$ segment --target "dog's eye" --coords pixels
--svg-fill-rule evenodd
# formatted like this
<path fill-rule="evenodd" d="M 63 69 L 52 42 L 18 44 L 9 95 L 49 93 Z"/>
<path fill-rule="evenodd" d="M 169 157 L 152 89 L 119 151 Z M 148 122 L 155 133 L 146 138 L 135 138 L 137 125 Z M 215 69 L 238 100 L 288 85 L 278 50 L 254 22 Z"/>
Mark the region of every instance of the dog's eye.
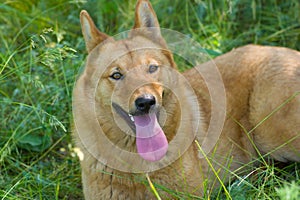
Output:
<path fill-rule="evenodd" d="M 118 80 L 122 78 L 124 76 L 119 72 L 115 72 L 109 77 L 115 80 Z"/>
<path fill-rule="evenodd" d="M 149 67 L 149 73 L 154 73 L 158 68 L 158 66 L 153 64 L 152 63 Z"/>

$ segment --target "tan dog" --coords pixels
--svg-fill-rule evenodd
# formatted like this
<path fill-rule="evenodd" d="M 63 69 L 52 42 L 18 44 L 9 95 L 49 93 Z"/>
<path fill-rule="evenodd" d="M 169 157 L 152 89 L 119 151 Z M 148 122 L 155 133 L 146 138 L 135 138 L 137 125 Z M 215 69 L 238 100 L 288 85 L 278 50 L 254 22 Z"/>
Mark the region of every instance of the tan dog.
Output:
<path fill-rule="evenodd" d="M 177 72 L 172 53 L 167 49 L 167 45 L 161 34 L 156 16 L 148 0 L 137 0 L 135 24 L 127 39 L 117 41 L 98 30 L 86 11 L 82 11 L 80 16 L 84 39 L 89 53 L 84 71 L 77 82 L 73 93 L 74 131 L 75 142 L 84 155 L 81 161 L 84 194 L 86 199 L 154 199 L 153 195 L 145 183 L 144 173 L 148 173 L 152 181 L 168 189 L 193 195 L 203 195 L 204 188 L 215 187 L 220 181 L 227 182 L 230 174 L 256 158 L 266 155 L 280 161 L 300 161 L 300 53 L 286 48 L 249 45 L 241 47 L 187 71 L 182 76 Z M 212 70 L 216 65 L 221 77 Z M 221 122 L 222 132 L 214 124 Z M 159 190 L 161 196 L 169 196 L 169 194 Z"/>

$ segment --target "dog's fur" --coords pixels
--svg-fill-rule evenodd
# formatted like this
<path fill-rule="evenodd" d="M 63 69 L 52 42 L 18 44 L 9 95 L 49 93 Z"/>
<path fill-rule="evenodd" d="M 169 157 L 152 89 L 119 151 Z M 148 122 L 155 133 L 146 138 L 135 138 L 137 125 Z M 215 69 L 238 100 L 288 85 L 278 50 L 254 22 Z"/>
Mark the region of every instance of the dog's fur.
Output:
<path fill-rule="evenodd" d="M 197 97 L 201 114 L 201 121 L 198 132 L 205 133 L 209 126 L 211 115 L 211 105 L 210 92 L 207 87 L 207 83 L 199 73 L 205 74 L 213 85 L 215 79 L 210 74 L 210 69 L 216 65 L 222 77 L 226 93 L 226 118 L 222 132 L 213 150 L 204 158 L 199 155 L 199 148 L 194 141 L 180 158 L 168 166 L 156 171 L 148 173 L 151 180 L 168 188 L 182 192 L 188 192 L 194 195 L 203 195 L 203 187 L 213 187 L 218 181 L 207 161 L 208 158 L 221 179 L 226 182 L 229 178 L 230 171 L 234 171 L 261 155 L 267 155 L 279 161 L 300 161 L 300 94 L 300 53 L 289 48 L 248 45 L 234 50 L 206 63 L 202 64 L 183 73 L 193 88 Z M 147 29 L 149 27 L 159 27 L 156 16 L 148 0 L 137 0 L 134 29 L 145 28 L 137 31 L 133 31 L 127 39 L 116 41 L 98 30 L 86 11 L 82 11 L 80 15 L 84 39 L 89 53 L 84 71 L 77 82 L 74 91 L 74 103 L 75 127 L 82 126 L 78 129 L 74 128 L 74 137 L 77 145 L 84 154 L 84 158 L 81 162 L 84 194 L 86 199 L 143 199 L 154 198 L 151 192 L 138 178 L 138 174 L 123 172 L 110 168 L 94 156 L 100 154 L 103 142 L 100 134 L 91 123 L 94 116 L 89 106 L 95 107 L 95 116 L 107 138 L 115 145 L 127 151 L 136 152 L 135 137 L 125 134 L 118 126 L 116 121 L 125 121 L 121 118 L 113 115 L 112 103 L 117 104 L 129 113 L 136 109 L 134 103 L 138 97 L 144 94 L 151 94 L 156 98 L 157 102 L 165 111 L 165 122 L 163 128 L 169 143 L 174 138 L 180 123 L 183 134 L 188 134 L 192 126 L 189 122 L 181 123 L 183 110 L 190 112 L 194 111 L 188 98 L 178 99 L 163 86 L 172 84 L 172 76 L 168 76 L 162 68 L 152 73 L 142 70 L 136 66 L 148 66 L 154 63 L 161 68 L 167 66 L 177 69 L 173 57 L 159 31 Z M 122 71 L 124 77 L 119 80 L 112 80 L 111 75 L 116 66 Z M 140 45 L 145 45 L 153 48 L 131 51 Z M 117 84 L 120 84 L 122 89 L 111 99 Z M 138 83 L 144 81 L 150 83 L 136 88 Z M 89 145 L 83 144 L 82 140 L 83 135 Z M 97 74 L 97 69 L 102 72 Z M 118 155 L 109 155 L 113 157 Z"/>

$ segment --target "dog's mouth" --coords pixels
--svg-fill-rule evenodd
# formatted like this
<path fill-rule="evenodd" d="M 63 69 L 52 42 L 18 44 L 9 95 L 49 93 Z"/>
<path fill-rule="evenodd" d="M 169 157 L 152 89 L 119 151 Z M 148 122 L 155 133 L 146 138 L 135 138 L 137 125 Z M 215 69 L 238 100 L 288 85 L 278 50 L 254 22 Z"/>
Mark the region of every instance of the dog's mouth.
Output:
<path fill-rule="evenodd" d="M 115 110 L 125 121 L 132 130 L 134 132 L 136 132 L 136 128 L 134 123 L 134 119 L 132 115 L 128 113 L 117 104 L 116 103 L 112 103 L 112 105 Z"/>
<path fill-rule="evenodd" d="M 136 144 L 138 153 L 143 159 L 154 162 L 160 160 L 166 155 L 168 147 L 168 142 L 166 137 L 158 121 L 159 112 L 155 112 L 154 110 L 150 111 L 147 113 L 136 115 L 132 115 L 128 113 L 117 104 L 115 103 L 111 103 L 116 112 L 121 116 L 136 135 Z"/>

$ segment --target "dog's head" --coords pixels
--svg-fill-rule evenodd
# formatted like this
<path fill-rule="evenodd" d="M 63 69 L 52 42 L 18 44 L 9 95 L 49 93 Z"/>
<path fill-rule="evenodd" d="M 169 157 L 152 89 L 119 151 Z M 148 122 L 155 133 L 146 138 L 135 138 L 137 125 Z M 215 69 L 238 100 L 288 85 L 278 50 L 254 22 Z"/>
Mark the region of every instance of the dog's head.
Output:
<path fill-rule="evenodd" d="M 175 105 L 178 101 L 174 94 L 171 98 L 169 89 L 177 78 L 171 76 L 172 72 L 176 67 L 171 53 L 167 48 L 165 40 L 162 38 L 157 18 L 150 3 L 146 0 L 139 0 L 136 7 L 135 20 L 134 28 L 130 32 L 128 38 L 121 40 L 116 40 L 98 30 L 89 15 L 86 11 L 82 11 L 80 16 L 83 34 L 89 55 L 87 61 L 87 66 L 84 73 L 90 78 L 87 82 L 97 82 L 95 92 L 96 108 L 98 105 L 99 111 L 99 116 L 105 119 L 103 121 L 112 125 L 102 125 L 108 127 L 106 132 L 113 132 L 112 129 L 115 129 L 115 123 L 122 124 L 128 128 L 130 127 L 135 135 L 135 142 L 138 152 L 144 160 L 155 161 L 159 160 L 166 154 L 168 147 L 168 140 L 171 140 L 175 131 L 167 131 L 177 128 L 174 120 L 180 113 L 180 109 Z M 168 124 L 167 127 L 162 128 L 163 124 Z M 111 138 L 118 137 L 114 134 Z"/>

